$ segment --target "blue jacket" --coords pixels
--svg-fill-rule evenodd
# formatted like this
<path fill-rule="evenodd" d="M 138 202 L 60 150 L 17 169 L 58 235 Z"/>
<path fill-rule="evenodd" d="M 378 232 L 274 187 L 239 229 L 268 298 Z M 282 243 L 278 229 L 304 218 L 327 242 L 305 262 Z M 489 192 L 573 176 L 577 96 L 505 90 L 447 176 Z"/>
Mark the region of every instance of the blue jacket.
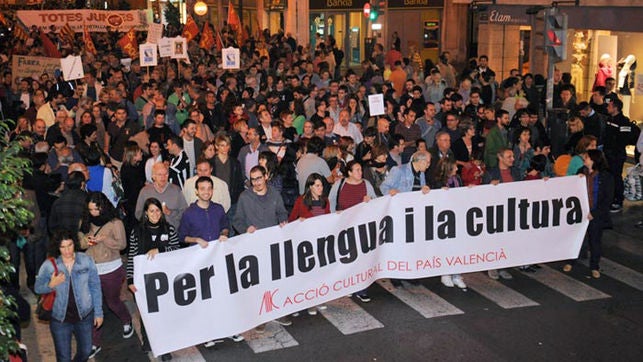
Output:
<path fill-rule="evenodd" d="M 414 178 L 412 167 L 412 162 L 408 162 L 408 163 L 398 166 L 392 168 L 387 176 L 380 186 L 380 189 L 383 195 L 388 194 L 390 190 L 395 189 L 401 192 L 409 192 L 413 190 Z M 421 186 L 427 185 L 425 172 L 420 172 L 420 180 Z"/>
<path fill-rule="evenodd" d="M 58 321 L 63 321 L 65 317 L 68 305 L 69 293 L 69 281 L 73 282 L 73 291 L 80 319 L 87 317 L 93 309 L 95 317 L 103 318 L 101 285 L 96 267 L 92 259 L 87 254 L 75 252 L 75 262 L 71 273 L 71 277 L 60 256 L 56 260 L 58 272 L 65 274 L 65 281 L 52 289 L 48 287 L 54 268 L 49 258 L 42 264 L 36 278 L 35 287 L 36 294 L 45 294 L 56 289 L 56 296 L 52 312 L 52 318 Z"/>

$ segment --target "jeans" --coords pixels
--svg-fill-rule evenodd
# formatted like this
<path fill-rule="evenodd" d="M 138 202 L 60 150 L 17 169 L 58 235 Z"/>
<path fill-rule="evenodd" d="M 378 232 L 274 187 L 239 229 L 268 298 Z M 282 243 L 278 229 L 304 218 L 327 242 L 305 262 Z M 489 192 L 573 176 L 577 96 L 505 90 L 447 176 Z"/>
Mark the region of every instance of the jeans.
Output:
<path fill-rule="evenodd" d="M 101 288 L 104 300 L 108 307 L 119 319 L 123 325 L 127 324 L 131 322 L 131 317 L 127 308 L 120 298 L 121 287 L 126 275 L 124 267 L 120 266 L 119 268 L 111 272 L 111 273 L 99 275 L 101 283 Z M 93 331 L 92 338 L 94 346 L 100 346 L 101 344 L 102 328 L 94 328 Z"/>
<path fill-rule="evenodd" d="M 92 310 L 84 319 L 76 323 L 68 323 L 62 322 L 52 319 L 50 323 L 50 331 L 52 335 L 56 353 L 56 360 L 59 362 L 65 362 L 72 361 L 71 352 L 71 340 L 73 332 L 76 339 L 77 347 L 76 355 L 73 360 L 75 362 L 87 361 L 91 353 L 92 341 L 92 331 L 94 319 L 94 314 Z"/>

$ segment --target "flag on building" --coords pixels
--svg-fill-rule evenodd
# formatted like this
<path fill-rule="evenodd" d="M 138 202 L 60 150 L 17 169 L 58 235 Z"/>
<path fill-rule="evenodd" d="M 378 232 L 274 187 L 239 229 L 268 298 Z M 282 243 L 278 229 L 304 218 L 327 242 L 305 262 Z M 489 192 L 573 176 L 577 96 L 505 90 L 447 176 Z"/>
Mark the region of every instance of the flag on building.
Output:
<path fill-rule="evenodd" d="M 208 22 L 205 22 L 203 28 L 201 38 L 199 45 L 202 49 L 208 50 L 213 47 L 216 43 L 215 39 L 214 34 Z"/>
<path fill-rule="evenodd" d="M 229 1 L 228 13 L 227 22 L 231 29 L 235 32 L 236 32 L 240 31 L 241 27 L 241 21 L 233 6 L 232 1 Z"/>
<path fill-rule="evenodd" d="M 193 18 L 189 15 L 187 17 L 186 23 L 183 28 L 182 37 L 186 38 L 186 40 L 188 43 L 192 40 L 198 35 L 199 31 L 198 27 L 196 23 Z"/>
<path fill-rule="evenodd" d="M 133 59 L 138 58 L 138 49 L 139 49 L 136 37 L 136 32 L 134 26 L 116 43 L 120 46 L 124 53 L 126 55 Z"/>
<path fill-rule="evenodd" d="M 68 41 L 70 44 L 74 44 L 75 40 L 75 33 L 74 31 L 69 24 L 69 23 L 66 22 L 64 26 L 62 27 L 60 32 L 63 39 Z"/>
<path fill-rule="evenodd" d="M 83 41 L 85 45 L 85 48 L 87 52 L 92 54 L 94 55 L 98 54 L 94 44 L 89 31 L 85 23 L 83 23 Z"/>

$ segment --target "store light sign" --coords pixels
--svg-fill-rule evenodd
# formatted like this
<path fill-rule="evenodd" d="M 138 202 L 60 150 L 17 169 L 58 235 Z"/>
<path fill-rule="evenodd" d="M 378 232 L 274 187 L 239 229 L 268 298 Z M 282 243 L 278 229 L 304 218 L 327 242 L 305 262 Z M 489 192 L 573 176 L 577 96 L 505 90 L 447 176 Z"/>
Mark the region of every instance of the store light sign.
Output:
<path fill-rule="evenodd" d="M 517 7 L 505 6 L 503 7 L 496 7 L 480 13 L 480 23 L 486 23 L 508 25 L 530 25 L 529 17 L 526 14 L 523 7 Z"/>

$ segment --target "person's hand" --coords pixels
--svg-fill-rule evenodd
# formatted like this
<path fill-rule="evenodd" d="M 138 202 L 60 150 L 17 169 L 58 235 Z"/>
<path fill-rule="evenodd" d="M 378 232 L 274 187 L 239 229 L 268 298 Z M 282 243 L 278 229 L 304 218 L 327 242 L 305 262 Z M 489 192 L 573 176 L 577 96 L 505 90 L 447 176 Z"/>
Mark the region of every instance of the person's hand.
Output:
<path fill-rule="evenodd" d="M 283 221 L 279 223 L 280 228 L 281 227 L 284 227 L 287 223 L 287 221 Z"/>
<path fill-rule="evenodd" d="M 389 194 L 390 196 L 394 196 L 400 192 L 396 189 L 391 189 L 390 191 L 389 189 Z"/>
<path fill-rule="evenodd" d="M 169 216 L 172 212 L 163 201 L 162 205 L 163 213 L 167 216 Z"/>
<path fill-rule="evenodd" d="M 256 227 L 253 225 L 249 226 L 247 229 L 247 233 L 254 233 L 256 231 Z"/>
<path fill-rule="evenodd" d="M 494 186 L 499 184 L 501 182 L 498 180 L 493 180 L 489 183 L 492 185 L 494 185 Z"/>
<path fill-rule="evenodd" d="M 299 217 L 299 221 L 303 221 L 307 218 L 304 217 Z"/>
<path fill-rule="evenodd" d="M 95 317 L 94 320 L 94 325 L 96 328 L 100 328 L 102 326 L 103 322 L 103 317 Z"/>
<path fill-rule="evenodd" d="M 197 242 L 201 248 L 207 248 L 209 244 L 208 242 L 201 238 L 197 238 Z"/>
<path fill-rule="evenodd" d="M 128 284 L 128 288 L 132 293 L 136 293 L 137 291 L 137 289 L 135 285 L 134 284 L 130 284 L 129 286 Z"/>
<path fill-rule="evenodd" d="M 228 240 L 228 236 L 226 235 L 220 235 L 219 237 L 219 241 L 222 242 L 224 242 Z"/>
<path fill-rule="evenodd" d="M 371 197 L 367 195 L 365 197 L 364 195 L 363 202 L 369 202 L 371 199 Z"/>
<path fill-rule="evenodd" d="M 550 178 L 551 177 L 547 177 L 547 176 L 543 178 L 543 182 L 544 180 L 545 182 L 549 180 Z"/>
<path fill-rule="evenodd" d="M 588 213 L 588 220 L 590 221 L 594 219 L 593 215 L 590 213 L 592 212 Z"/>
<path fill-rule="evenodd" d="M 148 260 L 153 260 L 155 256 L 159 254 L 159 249 L 157 248 L 155 248 L 150 250 L 146 253 Z"/>
<path fill-rule="evenodd" d="M 425 186 L 422 186 L 421 190 L 423 194 L 428 194 L 430 191 L 430 187 L 427 185 L 423 185 Z"/>
<path fill-rule="evenodd" d="M 56 274 L 57 273 L 53 273 L 48 286 L 52 289 L 61 284 L 66 280 L 66 276 L 63 272 L 59 272 Z"/>

